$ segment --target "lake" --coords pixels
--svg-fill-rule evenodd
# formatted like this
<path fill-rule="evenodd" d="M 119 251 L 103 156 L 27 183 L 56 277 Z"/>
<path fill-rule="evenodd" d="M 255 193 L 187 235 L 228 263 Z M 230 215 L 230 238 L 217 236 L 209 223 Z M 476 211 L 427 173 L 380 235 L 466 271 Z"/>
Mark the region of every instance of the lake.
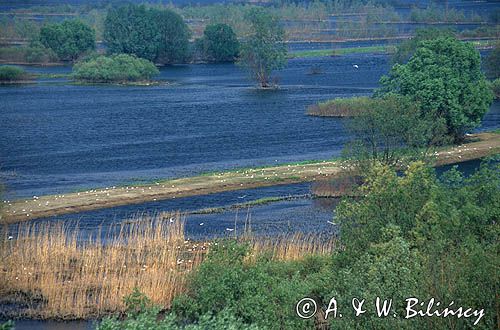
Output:
<path fill-rule="evenodd" d="M 326 57 L 291 60 L 287 68 L 279 73 L 281 89 L 276 91 L 257 91 L 242 69 L 232 64 L 214 65 L 185 65 L 162 68 L 160 77 L 170 85 L 151 87 L 86 86 L 68 84 L 63 80 L 40 80 L 37 84 L 11 87 L 0 87 L 0 160 L 3 180 L 7 186 L 7 198 L 19 198 L 45 194 L 61 193 L 90 188 L 142 182 L 158 178 L 177 177 L 237 167 L 266 165 L 311 159 L 325 159 L 339 155 L 348 138 L 341 119 L 311 117 L 304 114 L 308 105 L 331 98 L 370 94 L 381 76 L 389 70 L 389 57 L 385 55 L 358 54 L 339 57 Z M 271 196 L 305 195 L 310 193 L 309 183 L 254 189 L 139 204 L 49 218 L 43 221 L 63 220 L 74 224 L 90 234 L 100 226 L 113 224 L 138 214 L 172 210 L 191 211 L 204 208 L 225 206 Z M 326 221 L 331 220 L 333 206 L 325 206 L 307 197 L 252 208 L 251 213 L 254 231 L 270 233 L 290 230 L 317 231 L 331 228 Z M 187 216 L 186 235 L 193 238 L 225 235 L 225 229 L 234 227 L 237 212 L 233 210 L 219 214 Z M 496 102 L 486 116 L 480 131 L 500 127 L 500 102 Z M 51 73 L 70 72 L 68 67 L 27 68 L 32 71 Z M 242 226 L 247 210 L 239 210 L 237 226 Z M 321 67 L 322 74 L 312 75 L 309 70 L 312 66 Z"/>

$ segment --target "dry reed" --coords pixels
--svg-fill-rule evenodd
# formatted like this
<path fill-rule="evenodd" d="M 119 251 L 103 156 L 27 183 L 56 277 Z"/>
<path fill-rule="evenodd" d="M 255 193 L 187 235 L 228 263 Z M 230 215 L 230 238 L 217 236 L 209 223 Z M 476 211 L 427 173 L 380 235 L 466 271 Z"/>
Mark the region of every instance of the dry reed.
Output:
<path fill-rule="evenodd" d="M 184 234 L 184 221 L 180 215 L 162 213 L 151 217 L 143 217 L 134 221 L 121 224 L 105 233 L 96 233 L 90 237 L 83 238 L 81 230 L 69 227 L 63 223 L 24 223 L 19 225 L 16 237 L 9 239 L 5 230 L 0 237 L 0 312 L 5 317 L 12 317 L 72 319 L 100 317 L 124 311 L 123 298 L 137 288 L 154 302 L 168 309 L 173 298 L 185 289 L 186 275 L 199 264 L 211 244 L 187 241 Z M 311 236 L 297 234 L 289 237 L 275 238 L 257 238 L 247 235 L 242 239 L 251 241 L 252 255 L 267 252 L 279 260 L 295 260 L 309 254 L 330 253 L 335 247 L 335 240 L 321 240 Z"/>

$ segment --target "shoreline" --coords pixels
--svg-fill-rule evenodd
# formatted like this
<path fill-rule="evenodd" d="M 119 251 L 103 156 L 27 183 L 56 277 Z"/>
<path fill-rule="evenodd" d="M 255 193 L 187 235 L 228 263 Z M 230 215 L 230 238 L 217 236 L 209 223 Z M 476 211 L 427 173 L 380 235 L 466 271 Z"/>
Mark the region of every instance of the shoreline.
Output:
<path fill-rule="evenodd" d="M 338 161 L 320 161 L 301 164 L 291 164 L 249 169 L 243 169 L 175 179 L 157 181 L 151 184 L 107 187 L 92 189 L 85 191 L 54 195 L 36 196 L 30 199 L 17 200 L 4 204 L 4 208 L 0 223 L 8 224 L 53 216 L 141 203 L 231 191 L 305 182 L 313 182 L 319 179 L 334 178 L 342 174 L 345 167 Z M 500 153 L 500 133 L 485 132 L 472 135 L 468 137 L 468 142 L 458 146 L 449 147 L 436 153 L 436 166 L 452 164 L 481 158 Z"/>

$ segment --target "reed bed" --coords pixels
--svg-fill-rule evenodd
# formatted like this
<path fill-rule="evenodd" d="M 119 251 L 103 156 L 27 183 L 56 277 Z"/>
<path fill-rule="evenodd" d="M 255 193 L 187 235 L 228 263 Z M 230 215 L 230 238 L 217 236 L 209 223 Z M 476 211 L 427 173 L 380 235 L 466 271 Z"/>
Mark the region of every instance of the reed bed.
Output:
<path fill-rule="evenodd" d="M 324 197 L 337 198 L 346 196 L 351 197 L 356 197 L 359 193 L 358 188 L 362 182 L 362 178 L 357 176 L 348 174 L 344 174 L 336 178 L 328 180 L 323 180 L 314 182 L 311 186 L 311 191 L 313 196 L 318 197 Z"/>
<path fill-rule="evenodd" d="M 160 213 L 150 217 L 141 217 L 109 229 L 106 233 L 98 232 L 90 236 L 81 235 L 84 231 L 60 222 L 30 223 L 20 223 L 15 237 L 9 237 L 6 230 L 2 230 L 0 238 L 0 316 L 14 318 L 61 319 L 81 319 L 96 318 L 125 311 L 123 298 L 137 288 L 159 305 L 169 308 L 173 298 L 184 291 L 188 274 L 199 265 L 212 244 L 211 242 L 195 242 L 187 240 L 184 234 L 184 218 L 179 214 Z M 336 246 L 336 240 L 301 234 L 277 238 L 256 238 L 248 232 L 238 240 L 249 242 L 253 254 L 270 253 L 276 260 L 295 260 L 310 254 L 330 253 Z"/>
<path fill-rule="evenodd" d="M 309 106 L 307 110 L 307 114 L 312 116 L 335 117 L 343 118 L 344 117 L 351 117 L 359 115 L 363 111 L 369 110 L 373 105 L 376 100 L 372 99 L 373 98 L 362 96 L 364 97 L 341 98 L 337 98 L 329 101 L 321 102 L 316 105 Z"/>

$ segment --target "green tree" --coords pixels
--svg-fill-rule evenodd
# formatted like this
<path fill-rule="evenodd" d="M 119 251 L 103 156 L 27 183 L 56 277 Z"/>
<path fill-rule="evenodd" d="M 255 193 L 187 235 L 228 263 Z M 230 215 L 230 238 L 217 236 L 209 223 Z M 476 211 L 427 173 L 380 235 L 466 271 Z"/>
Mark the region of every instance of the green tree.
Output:
<path fill-rule="evenodd" d="M 402 64 L 408 61 L 408 60 L 415 52 L 420 42 L 426 40 L 430 40 L 442 37 L 454 37 L 454 31 L 450 29 L 428 28 L 424 28 L 422 29 L 417 29 L 414 36 L 402 42 L 396 47 L 396 51 L 392 57 L 392 62 L 395 63 Z"/>
<path fill-rule="evenodd" d="M 363 171 L 374 163 L 379 162 L 392 166 L 400 166 L 403 161 L 407 162 L 425 156 L 431 147 L 441 142 L 445 129 L 445 122 L 437 121 L 433 118 L 422 113 L 418 104 L 414 103 L 409 97 L 401 96 L 394 94 L 387 94 L 379 98 L 372 99 L 369 107 L 362 110 L 347 122 L 346 126 L 352 137 L 351 142 L 347 144 L 344 153 Z"/>
<path fill-rule="evenodd" d="M 189 37 L 190 33 L 187 26 L 179 15 L 170 10 L 149 9 L 142 5 L 127 5 L 115 8 L 109 10 L 104 23 L 104 39 L 108 47 L 108 52 L 112 54 L 117 53 L 123 53 L 130 54 L 153 61 L 166 64 L 182 61 L 187 57 L 188 53 Z"/>
<path fill-rule="evenodd" d="M 69 60 L 73 61 L 86 52 L 91 51 L 95 49 L 95 31 L 89 26 L 78 20 L 68 20 L 58 24 L 49 24 L 42 27 L 40 31 L 40 41 L 44 46 L 53 50 L 61 60 Z"/>
<path fill-rule="evenodd" d="M 155 61 L 166 64 L 182 62 L 188 59 L 189 55 L 189 44 L 190 32 L 188 27 L 180 15 L 170 10 L 152 10 L 154 21 L 158 30 L 158 35 L 157 39 L 159 40 L 157 57 L 156 57 Z"/>
<path fill-rule="evenodd" d="M 204 34 L 200 42 L 203 54 L 205 59 L 211 62 L 233 62 L 238 57 L 240 45 L 235 33 L 229 25 L 220 23 L 222 24 L 217 24 L 209 25 L 204 29 Z"/>
<path fill-rule="evenodd" d="M 499 228 L 497 220 L 500 215 L 500 164 L 497 159 L 482 164 L 479 170 L 467 178 L 454 169 L 437 178 L 434 170 L 420 162 L 412 163 L 402 176 L 386 166 L 375 166 L 367 175 L 362 189 L 363 198 L 359 200 L 344 200 L 336 209 L 336 219 L 340 224 L 345 251 L 334 257 L 331 280 L 334 284 L 334 291 L 327 293 L 342 297 L 351 295 L 367 297 L 391 295 L 398 297 L 412 296 L 424 300 L 433 297 L 445 304 L 454 301 L 456 306 L 465 306 L 485 309 L 486 314 L 476 328 L 483 329 L 493 329 L 499 320 L 497 301 L 500 280 L 497 275 L 499 262 Z M 399 324 L 397 318 L 376 324 L 369 317 L 360 321 L 371 325 L 365 328 L 456 329 L 467 329 L 472 327 L 473 319 L 446 319 L 431 317 L 424 320 L 407 320 Z M 340 324 L 331 322 L 343 329 L 359 328 L 359 320 L 346 318 Z"/>
<path fill-rule="evenodd" d="M 286 57 L 287 53 L 287 49 L 284 43 L 284 30 L 280 24 L 278 18 L 272 15 L 267 11 L 261 8 L 252 8 L 246 15 L 246 20 L 250 23 L 252 32 L 245 40 L 242 45 L 240 57 L 240 63 L 248 69 L 252 76 L 263 88 L 270 87 L 271 83 L 271 75 L 273 70 L 281 69 L 286 65 L 287 61 Z"/>
<path fill-rule="evenodd" d="M 481 62 L 479 53 L 472 44 L 459 41 L 453 38 L 439 38 L 420 42 L 415 53 L 406 64 L 393 66 L 388 76 L 382 77 L 381 82 L 382 87 L 378 94 L 390 92 L 410 97 L 414 102 L 419 103 L 423 112 L 427 116 L 432 116 L 436 121 L 445 120 L 447 129 L 447 135 L 457 142 L 462 140 L 466 133 L 479 126 L 484 115 L 488 110 L 492 100 L 492 93 L 481 70 Z"/>
<path fill-rule="evenodd" d="M 494 48 L 486 58 L 484 65 L 485 64 L 486 73 L 489 78 L 495 79 L 500 78 L 500 42 L 497 42 Z"/>
<path fill-rule="evenodd" d="M 134 5 L 123 6 L 109 9 L 104 24 L 104 39 L 109 53 L 113 54 L 120 53 L 132 54 L 152 61 L 156 58 L 158 51 L 158 44 L 159 44 L 157 28 L 150 12 L 144 5 L 140 6 Z"/>

